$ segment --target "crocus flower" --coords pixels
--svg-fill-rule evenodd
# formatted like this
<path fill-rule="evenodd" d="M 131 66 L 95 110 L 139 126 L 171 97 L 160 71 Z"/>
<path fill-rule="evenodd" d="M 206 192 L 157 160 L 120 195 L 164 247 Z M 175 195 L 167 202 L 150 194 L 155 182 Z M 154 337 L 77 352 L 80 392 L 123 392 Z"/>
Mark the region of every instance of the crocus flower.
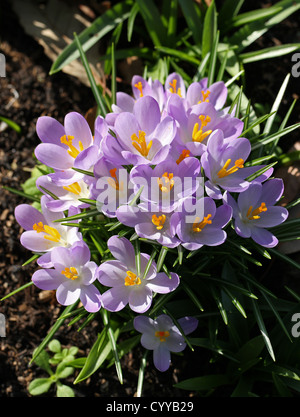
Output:
<path fill-rule="evenodd" d="M 248 189 L 244 192 L 239 194 L 237 201 L 227 192 L 224 195 L 224 200 L 231 205 L 233 211 L 234 225 L 236 233 L 243 238 L 251 238 L 257 243 L 262 246 L 272 248 L 278 244 L 278 240 L 271 231 L 266 228 L 271 228 L 284 222 L 288 216 L 288 210 L 283 207 L 274 205 L 279 201 L 284 189 L 283 180 L 276 178 L 269 180 L 262 184 L 255 182 L 251 183 Z"/>
<path fill-rule="evenodd" d="M 225 142 L 230 142 L 236 139 L 241 134 L 243 127 L 243 122 L 239 119 L 234 117 L 229 114 L 224 114 L 216 110 L 212 103 L 203 102 L 195 105 L 187 110 L 185 110 L 184 103 L 177 94 L 169 98 L 167 105 L 167 113 L 175 119 L 177 123 L 177 133 L 174 142 L 177 142 L 183 145 L 189 150 L 191 155 L 197 156 L 201 156 L 206 149 L 209 138 L 216 129 L 222 130 Z"/>
<path fill-rule="evenodd" d="M 51 199 L 46 196 L 42 196 L 41 199 L 41 211 L 40 211 L 28 204 L 24 204 L 18 205 L 15 209 L 15 216 L 17 221 L 25 231 L 21 235 L 20 240 L 22 245 L 29 250 L 39 253 L 45 253 L 38 258 L 37 262 L 39 266 L 48 268 L 53 266 L 51 262 L 51 251 L 56 247 L 62 246 L 67 248 L 71 246 L 76 242 L 82 240 L 82 236 L 77 227 L 69 227 L 63 226 L 59 223 L 54 223 L 54 220 L 66 217 L 63 212 L 51 212 L 47 207 L 47 203 Z M 72 207 L 67 214 L 70 216 L 78 214 L 78 210 Z"/>
<path fill-rule="evenodd" d="M 67 185 L 63 176 L 63 182 L 64 183 L 60 184 L 60 179 L 56 176 L 54 179 L 53 174 L 47 174 L 39 177 L 36 182 L 36 185 L 39 190 L 45 194 L 47 194 L 46 190 L 53 194 L 57 199 L 52 198 L 46 202 L 46 206 L 50 211 L 59 212 L 67 210 L 71 207 L 76 207 L 80 209 L 89 207 L 89 204 L 83 203 L 79 200 L 82 198 L 90 198 L 90 192 L 87 178 L 85 181 L 81 179 L 75 182 L 70 182 L 70 178 Z"/>
<path fill-rule="evenodd" d="M 182 98 L 185 98 L 186 94 L 186 88 L 183 79 L 178 73 L 174 72 L 167 76 L 164 87 L 167 94 L 167 97 L 171 95 L 171 94 L 175 94 Z"/>
<path fill-rule="evenodd" d="M 68 175 L 74 175 L 74 182 L 81 177 L 79 173 L 72 170 L 73 167 L 84 169 L 84 167 L 90 166 L 95 162 L 99 149 L 97 145 L 94 145 L 92 133 L 86 120 L 83 116 L 76 112 L 70 112 L 65 117 L 64 122 L 64 126 L 55 119 L 47 116 L 43 116 L 38 119 L 36 127 L 37 134 L 42 142 L 35 148 L 35 154 L 38 160 L 57 171 L 68 171 Z"/>
<path fill-rule="evenodd" d="M 134 104 L 137 99 L 141 97 L 150 96 L 154 98 L 158 102 L 161 113 L 163 112 L 164 107 L 166 100 L 166 94 L 163 86 L 159 80 L 154 80 L 154 81 L 150 78 L 147 80 L 142 77 L 138 75 L 134 75 L 131 82 L 132 92 L 133 97 L 127 93 L 121 92 L 116 92 L 116 104 L 113 104 L 112 107 L 113 113 L 109 117 L 109 121 L 116 119 L 116 114 L 123 112 L 133 112 Z"/>
<path fill-rule="evenodd" d="M 103 142 L 102 149 L 105 157 L 115 163 L 122 165 L 128 165 L 149 164 L 154 165 L 166 159 L 169 151 L 171 142 L 174 138 L 176 131 L 175 121 L 169 116 L 162 118 L 157 100 L 150 96 L 140 97 L 135 103 L 132 112 L 121 112 L 116 119 L 113 130 L 117 137 L 108 135 Z"/>
<path fill-rule="evenodd" d="M 155 367 L 160 371 L 163 372 L 169 369 L 171 361 L 171 357 L 170 352 L 180 352 L 184 350 L 186 346 L 186 342 L 179 329 L 168 315 L 163 314 L 154 319 L 154 320 L 146 316 L 138 316 L 134 318 L 134 327 L 138 332 L 142 333 L 141 339 L 141 343 L 143 347 L 149 350 L 153 350 L 153 359 Z M 191 333 L 198 327 L 198 320 L 193 317 L 184 317 L 177 320 L 185 336 Z"/>
<path fill-rule="evenodd" d="M 58 302 L 62 305 L 70 305 L 75 303 L 79 298 L 87 312 L 97 312 L 101 307 L 101 295 L 99 291 L 93 283 L 96 279 L 97 264 L 90 260 L 90 251 L 85 241 L 76 242 L 71 248 L 58 247 L 54 248 L 51 253 L 51 261 L 54 267 L 53 269 L 41 269 L 35 272 L 32 277 L 33 283 L 39 288 L 43 290 L 56 290 L 56 297 Z"/>
<path fill-rule="evenodd" d="M 182 160 L 179 164 L 172 160 L 164 161 L 156 165 L 153 169 L 148 165 L 140 165 L 133 168 L 130 174 L 131 181 L 135 184 L 135 192 L 144 187 L 139 198 L 143 201 L 151 203 L 157 206 L 156 211 L 172 212 L 180 203 L 181 199 L 188 197 L 197 191 L 200 187 L 201 178 L 200 177 L 200 164 L 198 159 L 194 157 L 189 157 Z"/>
<path fill-rule="evenodd" d="M 188 107 L 191 107 L 197 104 L 206 102 L 211 104 L 218 110 L 222 109 L 226 101 L 228 92 L 226 87 L 223 81 L 219 81 L 214 83 L 208 87 L 207 83 L 209 79 L 204 78 L 199 82 L 194 82 L 190 84 L 187 90 L 186 99 Z"/>
<path fill-rule="evenodd" d="M 151 211 L 148 210 L 148 205 L 142 203 L 137 206 L 124 205 L 118 208 L 116 215 L 119 221 L 123 224 L 134 228 L 138 236 L 156 241 L 162 245 L 170 248 L 174 248 L 180 244 L 180 240 L 176 236 L 176 230 L 177 222 L 173 222 L 177 218 L 174 213 Z"/>
<path fill-rule="evenodd" d="M 146 267 L 150 257 L 147 253 L 140 253 L 140 273 L 138 273 L 138 269 L 136 264 L 135 251 L 132 244 L 125 238 L 120 238 L 117 236 L 112 236 L 107 243 L 110 251 L 115 259 L 102 263 L 98 269 L 98 279 L 100 283 L 111 288 L 102 294 L 103 307 L 110 311 L 118 311 L 124 308 L 128 304 L 131 309 L 138 313 L 143 313 L 150 308 L 152 301 L 152 292 L 163 294 L 168 293 L 176 289 L 179 284 L 179 278 L 177 274 L 172 273 L 170 278 L 163 272 L 157 273 L 156 262 L 152 262 L 147 273 L 145 274 Z"/>
<path fill-rule="evenodd" d="M 211 135 L 208 141 L 207 148 L 201 157 L 201 164 L 208 179 L 205 184 L 205 189 L 208 195 L 215 199 L 222 199 L 222 189 L 231 192 L 244 192 L 251 184 L 245 179 L 264 167 L 262 166 L 243 167 L 251 151 L 251 145 L 249 140 L 245 138 L 241 138 L 228 142 L 224 141 L 224 136 L 222 130 L 216 129 Z M 272 167 L 263 174 L 256 178 L 256 181 L 261 182 L 267 179 L 274 172 Z"/>
<path fill-rule="evenodd" d="M 209 197 L 205 197 L 197 200 L 189 198 L 182 203 L 181 208 L 176 214 L 178 218 L 178 225 L 176 230 L 177 234 L 181 241 L 182 246 L 189 250 L 196 250 L 200 248 L 204 245 L 211 246 L 217 246 L 222 244 L 226 240 L 227 234 L 223 229 L 230 220 L 232 215 L 232 208 L 226 204 L 217 207 L 213 199 Z"/>
<path fill-rule="evenodd" d="M 132 190 L 133 186 L 130 182 L 128 173 L 126 169 L 111 162 L 106 157 L 101 157 L 94 166 L 94 173 L 95 181 L 91 190 L 91 197 L 97 201 L 97 206 L 98 210 L 103 212 L 107 217 L 116 217 L 116 210 L 120 205 L 129 203 L 134 196 Z"/>

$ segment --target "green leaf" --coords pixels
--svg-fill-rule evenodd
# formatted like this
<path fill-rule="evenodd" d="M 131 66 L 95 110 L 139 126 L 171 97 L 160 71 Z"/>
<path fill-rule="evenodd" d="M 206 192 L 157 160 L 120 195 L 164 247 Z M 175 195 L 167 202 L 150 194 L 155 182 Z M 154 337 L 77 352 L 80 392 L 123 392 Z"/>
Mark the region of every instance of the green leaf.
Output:
<path fill-rule="evenodd" d="M 205 15 L 203 28 L 202 39 L 202 58 L 203 58 L 212 50 L 215 38 L 216 38 L 217 30 L 217 13 L 215 4 L 214 0 L 213 0 L 211 4 L 207 10 Z"/>
<path fill-rule="evenodd" d="M 75 380 L 74 384 L 81 382 L 89 377 L 96 372 L 106 359 L 108 356 L 112 348 L 110 341 L 109 341 L 106 329 L 104 328 L 98 336 L 96 341 L 93 345 L 89 354 L 81 371 Z"/>
<path fill-rule="evenodd" d="M 298 43 L 294 43 L 296 44 L 287 44 L 275 46 L 273 46 L 269 48 L 260 49 L 259 51 L 256 51 L 240 54 L 240 58 L 244 64 L 255 62 L 262 60 L 275 58 L 278 57 L 285 55 L 290 54 L 296 51 L 300 48 L 300 44 Z"/>
<path fill-rule="evenodd" d="M 89 81 L 93 95 L 100 111 L 102 116 L 105 117 L 106 113 L 107 113 L 105 103 L 104 97 L 100 94 L 100 92 L 93 75 L 88 61 L 85 54 L 79 39 L 75 32 L 74 37 L 76 45 L 79 51 L 79 53 Z"/>
<path fill-rule="evenodd" d="M 36 361 L 34 361 L 36 365 L 45 371 L 50 375 L 54 374 L 53 373 L 53 372 L 49 364 L 49 362 L 50 358 L 48 354 L 44 349 L 35 360 Z"/>
<path fill-rule="evenodd" d="M 132 7 L 128 18 L 127 29 L 127 38 L 128 42 L 131 42 L 132 35 L 134 27 L 135 19 L 137 15 L 139 12 L 139 7 L 137 3 L 134 3 L 133 7 Z"/>
<path fill-rule="evenodd" d="M 1 116 L 0 117 L 0 121 L 4 122 L 5 123 L 11 128 L 17 132 L 19 134 L 21 134 L 21 127 L 15 122 L 5 117 Z"/>
<path fill-rule="evenodd" d="M 252 300 L 253 310 L 254 315 L 256 319 L 257 324 L 263 337 L 265 344 L 270 355 L 273 361 L 275 361 L 275 357 L 272 345 L 267 331 L 265 326 L 264 321 L 256 300 Z"/>
<path fill-rule="evenodd" d="M 228 39 L 228 43 L 232 45 L 237 45 L 239 53 L 254 42 L 269 30 L 270 28 L 279 23 L 300 9 L 300 5 L 295 3 L 293 0 L 284 0 L 277 3 L 274 7 L 278 8 L 280 7 L 283 9 L 277 13 L 269 19 L 256 20 L 252 22 L 245 25 L 236 32 Z"/>
<path fill-rule="evenodd" d="M 144 20 L 145 25 L 148 33 L 153 42 L 154 46 L 159 46 L 163 45 L 166 41 L 167 37 L 167 31 L 162 19 L 160 13 L 155 4 L 153 0 L 136 0 L 137 5 L 138 4 L 140 12 Z"/>
<path fill-rule="evenodd" d="M 88 27 L 82 32 L 78 36 L 81 45 L 85 52 L 98 42 L 108 33 L 114 29 L 115 27 L 128 18 L 133 2 L 130 0 L 125 0 L 124 2 L 120 2 L 109 9 L 99 17 Z M 51 67 L 50 74 L 51 75 L 61 70 L 65 66 L 81 56 L 74 41 L 66 47 L 58 57 Z"/>
<path fill-rule="evenodd" d="M 47 392 L 50 388 L 54 381 L 49 378 L 38 378 L 31 381 L 31 383 L 29 385 L 28 390 L 30 394 L 34 396 L 43 394 Z"/>
<path fill-rule="evenodd" d="M 202 37 L 202 20 L 200 7 L 193 1 L 179 0 L 179 3 L 187 24 L 192 34 L 195 44 L 200 45 Z"/>
<path fill-rule="evenodd" d="M 229 378 L 223 374 L 217 374 L 213 375 L 208 375 L 187 379 L 174 385 L 175 389 L 176 388 L 192 391 L 201 391 L 205 390 L 206 391 L 214 389 L 221 386 L 228 385 L 230 382 Z"/>
<path fill-rule="evenodd" d="M 58 384 L 57 385 L 57 389 L 56 396 L 59 397 L 75 397 L 75 395 L 74 390 L 70 387 L 66 385 L 60 383 Z"/>
<path fill-rule="evenodd" d="M 243 26 L 251 22 L 266 18 L 278 13 L 282 11 L 282 7 L 276 7 L 276 4 L 275 7 L 263 8 L 255 10 L 252 10 L 248 12 L 242 13 L 232 18 L 230 23 L 230 27 L 234 27 Z"/>
<path fill-rule="evenodd" d="M 186 53 L 180 50 L 174 49 L 168 47 L 162 46 L 156 46 L 156 50 L 157 50 L 168 55 L 173 56 L 181 60 L 182 61 L 199 66 L 200 64 L 200 60 L 193 55 Z"/>
<path fill-rule="evenodd" d="M 68 365 L 65 363 L 60 363 L 57 368 L 56 373 L 57 378 L 58 378 L 62 379 L 67 378 L 73 374 L 74 372 L 74 368 L 70 366 L 66 366 Z"/>
<path fill-rule="evenodd" d="M 27 283 L 13 291 L 8 294 L 0 299 L 0 301 L 2 301 L 12 296 L 21 291 L 22 291 L 27 288 L 31 286 L 32 284 L 33 286 L 33 282 L 32 281 L 28 283 Z"/>
<path fill-rule="evenodd" d="M 34 352 L 33 356 L 30 362 L 31 363 L 36 360 L 38 356 L 50 341 L 53 337 L 56 332 L 60 327 L 63 323 L 65 319 L 61 318 L 62 317 L 70 312 L 77 306 L 78 302 L 77 300 L 77 302 L 73 304 L 66 307 L 61 315 L 62 316 L 58 318 L 56 322 L 51 328 L 47 335 L 39 346 Z"/>
<path fill-rule="evenodd" d="M 54 353 L 58 353 L 61 352 L 61 343 L 56 339 L 54 339 L 50 341 L 48 345 L 49 350 Z"/>

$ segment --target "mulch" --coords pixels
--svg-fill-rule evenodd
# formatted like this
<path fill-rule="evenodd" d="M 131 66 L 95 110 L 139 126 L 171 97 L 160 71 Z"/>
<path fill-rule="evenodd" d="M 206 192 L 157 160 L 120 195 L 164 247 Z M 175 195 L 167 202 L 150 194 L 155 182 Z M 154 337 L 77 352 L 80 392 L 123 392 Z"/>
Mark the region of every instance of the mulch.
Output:
<path fill-rule="evenodd" d="M 32 152 L 39 142 L 35 130 L 36 119 L 42 115 L 49 115 L 62 122 L 65 114 L 71 111 L 77 111 L 84 114 L 95 104 L 90 90 L 73 77 L 60 72 L 52 76 L 48 74 L 51 63 L 40 46 L 30 37 L 26 35 L 6 0 L 1 3 L 1 52 L 6 56 L 6 78 L 0 78 L 1 97 L 0 115 L 11 119 L 20 125 L 22 130 L 21 135 L 9 128 L 0 133 L 0 180 L 2 185 L 20 189 L 20 185 L 30 176 L 30 170 L 36 163 Z M 1 302 L 0 311 L 6 318 L 6 338 L 0 338 L 0 397 L 29 397 L 28 385 L 34 378 L 47 376 L 33 364 L 29 365 L 33 351 L 41 342 L 62 311 L 52 295 L 32 286 Z M 33 263 L 25 267 L 21 266 L 32 255 L 21 246 L 19 240 L 22 230 L 14 219 L 14 209 L 19 204 L 28 202 L 24 198 L 1 189 L 0 200 L 0 279 L 1 297 L 29 282 L 37 266 Z M 121 359 L 124 376 L 124 384 L 120 385 L 114 367 L 100 369 L 90 378 L 74 388 L 77 396 L 88 397 L 131 397 L 135 394 L 141 357 L 144 351 L 139 347 Z M 201 375 L 201 367 L 207 359 L 204 351 L 202 356 L 197 353 L 175 357 L 170 369 L 165 373 L 160 373 L 153 368 L 150 357 L 145 376 L 144 396 L 171 397 L 192 395 L 191 393 L 172 388 L 174 383 L 186 378 Z M 247 67 L 247 87 L 256 102 L 272 103 L 285 76 L 291 69 L 290 55 L 281 59 Z M 77 345 L 80 349 L 78 356 L 86 356 L 97 337 L 101 323 L 96 319 L 80 332 L 78 330 L 79 324 L 68 326 L 67 320 L 55 336 L 64 346 Z M 277 39 L 283 42 L 294 42 L 298 22 L 296 18 L 290 18 L 257 42 L 256 46 L 265 47 Z M 299 79 L 291 79 L 286 96 L 290 97 L 300 95 Z M 290 122 L 295 123 L 300 120 L 299 104 L 297 104 Z M 290 135 L 285 144 L 287 149 L 297 138 L 296 133 Z M 283 112 L 291 105 L 291 100 L 285 100 L 281 111 Z M 48 395 L 54 396 L 53 388 Z M 67 381 L 72 385 L 72 378 Z"/>

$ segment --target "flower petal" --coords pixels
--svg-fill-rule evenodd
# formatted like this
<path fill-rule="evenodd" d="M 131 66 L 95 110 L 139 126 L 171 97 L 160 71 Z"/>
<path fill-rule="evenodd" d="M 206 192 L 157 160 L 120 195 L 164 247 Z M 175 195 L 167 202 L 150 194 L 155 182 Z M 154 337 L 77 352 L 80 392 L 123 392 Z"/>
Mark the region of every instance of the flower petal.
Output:
<path fill-rule="evenodd" d="M 118 311 L 122 310 L 128 303 L 128 297 L 129 293 L 128 288 L 124 286 L 120 286 L 112 288 L 108 290 L 102 294 L 102 299 L 103 307 L 109 311 L 115 312 Z"/>
<path fill-rule="evenodd" d="M 153 352 L 153 359 L 155 367 L 160 371 L 163 372 L 167 371 L 169 369 L 171 361 L 171 357 L 170 352 L 167 348 L 166 346 L 165 346 L 161 343 Z"/>
<path fill-rule="evenodd" d="M 161 294 L 165 294 L 173 291 L 178 287 L 180 280 L 179 281 L 179 276 L 175 273 L 170 273 L 171 277 L 170 279 L 164 272 L 161 272 L 157 274 L 155 278 L 150 280 L 147 282 L 147 286 L 154 292 L 160 293 Z"/>

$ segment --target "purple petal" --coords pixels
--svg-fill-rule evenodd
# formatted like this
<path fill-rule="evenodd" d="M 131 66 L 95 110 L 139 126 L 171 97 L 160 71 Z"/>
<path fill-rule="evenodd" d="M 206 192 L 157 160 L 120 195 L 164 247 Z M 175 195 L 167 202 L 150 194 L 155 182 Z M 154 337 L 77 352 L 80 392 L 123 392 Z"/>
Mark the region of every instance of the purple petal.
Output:
<path fill-rule="evenodd" d="M 57 145 L 61 144 L 60 139 L 61 137 L 65 135 L 65 130 L 61 123 L 60 123 L 55 119 L 51 117 L 47 116 L 43 116 L 38 118 L 36 125 L 36 131 L 38 136 L 42 142 L 46 143 L 57 144 Z"/>
<path fill-rule="evenodd" d="M 81 289 L 74 283 L 77 281 L 68 280 L 67 282 L 63 282 L 57 289 L 56 294 L 57 301 L 62 305 L 70 305 L 76 302 L 79 298 L 81 293 Z"/>
<path fill-rule="evenodd" d="M 171 278 L 168 277 L 165 273 L 161 272 L 157 274 L 155 278 L 150 280 L 147 282 L 147 286 L 154 292 L 160 293 L 161 294 L 165 294 L 174 291 L 178 286 L 180 282 L 179 277 L 176 273 L 171 273 Z"/>
<path fill-rule="evenodd" d="M 177 320 L 182 329 L 185 335 L 187 335 L 193 332 L 198 326 L 199 321 L 196 318 L 192 317 L 184 317 Z"/>
<path fill-rule="evenodd" d="M 78 146 L 79 140 L 82 144 L 84 149 L 90 146 L 93 141 L 91 131 L 88 123 L 84 117 L 80 114 L 76 112 L 69 112 L 65 117 L 64 123 L 66 134 L 74 137 L 74 144 L 76 148 Z"/>
<path fill-rule="evenodd" d="M 149 286 L 146 286 L 142 288 L 134 288 L 130 291 L 129 296 L 129 300 L 128 298 L 130 308 L 137 313 L 141 314 L 145 312 L 150 308 L 152 301 L 152 291 L 147 287 Z"/>
<path fill-rule="evenodd" d="M 265 229 L 259 228 L 255 228 L 254 226 L 251 231 L 251 237 L 254 241 L 260 245 L 268 248 L 272 248 L 276 246 L 278 243 L 278 239 L 269 231 Z"/>
<path fill-rule="evenodd" d="M 96 287 L 92 285 L 88 286 L 86 286 L 82 287 L 80 297 L 80 299 L 83 305 L 87 311 L 92 313 L 95 312 L 99 311 L 102 302 L 100 293 Z"/>
<path fill-rule="evenodd" d="M 289 213 L 288 210 L 283 207 L 277 206 L 272 206 L 267 208 L 267 211 L 260 214 L 260 218 L 256 220 L 254 220 L 255 222 L 255 226 L 260 227 L 273 227 L 280 224 L 285 221 L 288 217 Z"/>
<path fill-rule="evenodd" d="M 119 261 L 117 260 L 113 260 L 111 261 L 107 261 L 101 264 L 98 269 L 97 274 L 98 272 L 98 279 L 101 284 L 110 287 L 119 286 L 124 284 L 124 281 L 127 274 L 128 268 Z"/>
<path fill-rule="evenodd" d="M 142 345 L 145 349 L 152 350 L 153 350 L 157 349 L 160 343 L 160 342 L 159 338 L 155 336 L 154 329 L 152 326 L 152 331 L 143 333 L 140 341 Z"/>
<path fill-rule="evenodd" d="M 145 96 L 138 99 L 134 106 L 133 112 L 142 130 L 148 135 L 149 135 L 155 130 L 157 126 L 160 122 L 161 116 L 159 106 L 157 102 L 153 97 L 149 96 Z"/>
<path fill-rule="evenodd" d="M 170 352 L 167 348 L 162 342 L 153 352 L 153 359 L 155 367 L 156 367 L 159 371 L 164 372 L 168 370 L 171 362 L 171 357 Z"/>
<path fill-rule="evenodd" d="M 62 283 L 64 279 L 63 275 L 52 269 L 41 269 L 39 270 L 34 272 L 32 279 L 33 283 L 39 288 L 43 290 L 54 290 L 58 288 Z"/>
<path fill-rule="evenodd" d="M 36 252 L 43 252 L 48 251 L 57 246 L 57 243 L 44 238 L 45 234 L 43 232 L 39 233 L 38 232 L 29 230 L 22 233 L 20 240 L 21 244 L 27 249 Z"/>
<path fill-rule="evenodd" d="M 149 317 L 145 316 L 136 316 L 133 321 L 134 327 L 138 332 L 143 333 L 148 332 L 152 332 L 154 329 L 154 324 L 153 320 Z"/>
<path fill-rule="evenodd" d="M 40 211 L 28 204 L 19 204 L 15 209 L 15 217 L 20 226 L 25 230 L 32 230 L 33 224 L 41 222 L 46 224 L 44 215 L 40 212 Z"/>
<path fill-rule="evenodd" d="M 103 307 L 109 311 L 115 312 L 118 311 L 122 310 L 128 303 L 128 299 L 129 293 L 128 289 L 129 288 L 124 285 L 112 288 L 108 290 L 102 294 L 102 299 Z"/>
<path fill-rule="evenodd" d="M 130 269 L 135 269 L 135 252 L 132 244 L 125 238 L 120 238 L 117 236 L 113 236 L 108 240 L 107 244 L 109 249 L 114 257 L 115 258 L 120 261 L 123 265 L 125 265 Z"/>
<path fill-rule="evenodd" d="M 42 143 L 37 146 L 35 150 L 35 155 L 38 160 L 44 164 L 52 168 L 59 170 L 65 170 L 70 168 L 73 166 L 74 160 L 63 147 L 53 144 L 46 143 Z"/>
<path fill-rule="evenodd" d="M 167 337 L 165 342 L 164 342 L 167 349 L 172 352 L 180 352 L 184 350 L 186 346 L 186 344 L 183 337 L 180 333 L 170 332 L 170 333 L 169 337 Z"/>

